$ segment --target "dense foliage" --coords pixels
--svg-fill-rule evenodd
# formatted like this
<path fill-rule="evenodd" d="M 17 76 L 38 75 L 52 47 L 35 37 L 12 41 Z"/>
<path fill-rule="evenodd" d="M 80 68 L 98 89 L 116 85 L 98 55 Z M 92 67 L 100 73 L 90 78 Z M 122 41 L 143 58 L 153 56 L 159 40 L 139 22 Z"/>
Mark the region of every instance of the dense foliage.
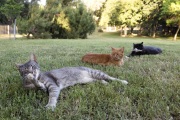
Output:
<path fill-rule="evenodd" d="M 87 33 L 91 34 L 95 29 L 95 25 L 92 14 L 87 11 L 85 7 L 81 4 L 80 5 L 76 7 L 78 8 L 74 10 L 74 8 L 70 8 L 66 10 L 66 13 L 69 19 L 70 29 L 70 33 L 69 31 L 70 37 L 71 38 L 87 38 Z"/>
<path fill-rule="evenodd" d="M 95 29 L 95 23 L 92 15 L 90 11 L 88 11 L 84 5 L 78 2 L 71 4 L 69 4 L 73 2 L 71 1 L 67 2 L 63 1 L 60 2 L 56 0 L 48 0 L 46 6 L 44 7 L 40 7 L 37 3 L 29 4 L 30 8 L 29 9 L 28 17 L 21 17 L 21 19 L 19 19 L 19 28 L 21 33 L 25 33 L 29 37 L 31 33 L 34 39 L 35 38 L 84 38 L 82 39 L 87 38 L 87 34 L 91 34 Z M 65 5 L 68 4 L 68 6 Z"/>
<path fill-rule="evenodd" d="M 21 13 L 21 9 L 23 8 L 22 4 L 23 6 L 23 0 L 3 0 L 1 1 L 0 10 L 0 17 L 1 17 L 0 19 L 2 23 L 9 23 L 7 22 L 13 23 L 13 20 Z M 5 21 L 6 20 L 8 21 Z"/>
<path fill-rule="evenodd" d="M 36 3 L 35 3 L 31 6 L 31 10 L 30 8 L 27 14 L 28 14 L 28 15 L 24 17 L 19 17 L 18 21 L 19 33 L 26 34 L 27 34 L 27 38 L 30 38 L 30 35 L 33 35 L 33 38 L 51 38 L 51 34 L 48 31 L 49 28 L 51 24 L 51 22 L 43 16 L 43 12 L 45 12 L 41 9 L 40 9 L 38 4 Z"/>
<path fill-rule="evenodd" d="M 156 35 L 163 36 L 170 36 L 174 35 L 174 40 L 176 40 L 178 34 L 180 29 L 180 4 L 179 0 L 116 0 L 59 0 L 47 0 L 45 7 L 37 4 L 39 0 L 31 0 L 31 2 L 28 0 L 1 0 L 0 9 L 0 24 L 6 24 L 13 21 L 14 17 L 18 17 L 18 27 L 21 33 L 25 33 L 28 37 L 31 35 L 35 38 L 87 38 L 87 35 L 92 33 L 95 29 L 95 23 L 102 28 L 109 26 L 116 26 L 121 29 L 121 35 L 134 34 L 134 28 L 139 28 L 138 32 L 135 34 L 141 35 L 145 35 L 149 36 L 156 37 Z M 130 30 L 127 33 L 127 27 Z"/>
<path fill-rule="evenodd" d="M 95 22 L 94 22 L 92 14 L 89 12 L 87 10 L 83 4 L 79 4 L 73 8 L 71 7 L 67 7 L 58 14 L 55 15 L 53 21 L 53 27 L 51 29 L 52 35 L 53 33 L 53 38 L 83 38 L 81 39 L 87 38 L 87 34 L 91 34 L 95 29 Z"/>
<path fill-rule="evenodd" d="M 162 16 L 166 19 L 166 22 L 168 26 L 173 25 L 177 26 L 177 30 L 174 37 L 174 40 L 176 40 L 177 35 L 180 29 L 180 1 L 178 0 L 164 0 L 163 3 L 162 10 L 162 14 L 161 12 Z"/>
<path fill-rule="evenodd" d="M 5 13 L 4 15 L 0 9 L 0 11 L 0 24 L 7 24 L 8 21 L 5 15 Z M 6 0 L 1 0 L 0 8 L 1 10 L 2 8 L 1 7 L 4 5 L 5 1 Z"/>
<path fill-rule="evenodd" d="M 139 26 L 140 28 L 139 34 L 143 34 L 155 37 L 157 30 L 160 29 L 161 31 L 161 35 L 164 34 L 168 35 L 173 34 L 178 34 L 179 26 L 178 28 L 180 21 L 179 23 L 180 4 L 179 0 L 125 0 L 127 1 L 121 0 L 108 0 L 105 4 L 105 6 L 100 19 L 99 25 L 102 26 L 110 26 L 114 25 L 116 26 L 120 26 L 123 28 L 127 27 L 131 28 L 130 34 L 131 33 L 132 33 L 134 27 L 135 27 Z M 173 30 L 169 30 L 167 26 L 169 25 L 170 29 L 174 29 Z M 176 35 L 175 38 L 176 40 Z"/>

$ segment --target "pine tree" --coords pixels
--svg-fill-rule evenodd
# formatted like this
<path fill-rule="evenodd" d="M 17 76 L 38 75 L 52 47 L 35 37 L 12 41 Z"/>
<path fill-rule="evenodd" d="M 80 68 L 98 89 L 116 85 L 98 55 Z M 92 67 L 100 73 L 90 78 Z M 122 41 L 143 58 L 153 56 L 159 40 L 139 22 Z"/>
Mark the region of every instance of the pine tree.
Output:
<path fill-rule="evenodd" d="M 95 22 L 92 15 L 90 11 L 87 10 L 83 4 L 78 4 L 76 8 L 68 8 L 66 11 L 66 13 L 69 19 L 69 23 L 70 27 L 69 37 L 76 38 L 80 38 L 84 39 L 87 38 L 87 35 L 92 33 L 95 29 Z"/>
<path fill-rule="evenodd" d="M 45 19 L 44 13 L 44 9 L 39 6 L 37 2 L 33 2 L 32 4 L 29 4 L 29 9 L 28 16 L 26 17 L 20 17 L 18 20 L 19 33 L 26 34 L 28 39 L 29 39 L 31 34 L 33 38 L 51 38 L 51 35 L 48 30 L 51 24 L 51 20 L 50 22 L 46 17 Z"/>

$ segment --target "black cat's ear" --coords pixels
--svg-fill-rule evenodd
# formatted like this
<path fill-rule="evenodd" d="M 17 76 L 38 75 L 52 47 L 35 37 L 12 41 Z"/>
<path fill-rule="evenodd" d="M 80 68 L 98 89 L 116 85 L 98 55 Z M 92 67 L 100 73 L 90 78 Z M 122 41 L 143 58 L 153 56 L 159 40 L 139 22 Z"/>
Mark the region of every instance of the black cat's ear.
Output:
<path fill-rule="evenodd" d="M 143 42 L 140 43 L 143 44 Z"/>
<path fill-rule="evenodd" d="M 17 69 L 19 69 L 19 67 L 23 64 L 19 64 L 15 63 Z"/>
<path fill-rule="evenodd" d="M 37 60 L 35 54 L 31 54 L 30 59 L 31 60 L 37 62 Z"/>

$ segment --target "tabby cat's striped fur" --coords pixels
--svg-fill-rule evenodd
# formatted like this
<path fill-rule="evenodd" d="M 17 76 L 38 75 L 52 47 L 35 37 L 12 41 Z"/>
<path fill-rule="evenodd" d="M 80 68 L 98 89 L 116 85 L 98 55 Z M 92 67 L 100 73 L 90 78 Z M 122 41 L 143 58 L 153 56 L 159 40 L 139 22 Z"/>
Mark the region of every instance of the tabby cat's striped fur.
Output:
<path fill-rule="evenodd" d="M 67 67 L 59 69 L 53 70 L 46 72 L 40 72 L 40 68 L 37 62 L 36 58 L 34 54 L 32 54 L 31 57 L 30 61 L 27 62 L 27 63 L 20 65 L 21 64 L 16 64 L 17 67 L 22 77 L 23 81 L 23 86 L 26 88 L 37 88 L 41 89 L 45 91 L 47 90 L 49 93 L 49 100 L 47 105 L 46 106 L 47 108 L 51 108 L 53 111 L 56 106 L 57 100 L 61 90 L 69 86 L 72 86 L 78 83 L 86 83 L 93 82 L 99 80 L 106 84 L 108 80 L 116 80 L 122 82 L 123 84 L 127 84 L 128 82 L 125 80 L 121 80 L 112 77 L 99 70 L 97 70 L 85 67 Z"/>

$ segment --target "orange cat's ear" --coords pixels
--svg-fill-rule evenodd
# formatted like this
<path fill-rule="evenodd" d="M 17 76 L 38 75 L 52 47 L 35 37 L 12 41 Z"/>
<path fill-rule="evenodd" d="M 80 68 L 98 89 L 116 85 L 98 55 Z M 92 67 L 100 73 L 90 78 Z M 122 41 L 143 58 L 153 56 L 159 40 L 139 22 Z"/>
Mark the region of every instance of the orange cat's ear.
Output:
<path fill-rule="evenodd" d="M 116 49 L 112 47 L 111 47 L 112 51 Z"/>
<path fill-rule="evenodd" d="M 30 60 L 38 62 L 37 61 L 35 54 L 31 54 L 30 59 Z"/>
<path fill-rule="evenodd" d="M 124 47 L 123 47 L 119 49 L 119 51 L 124 52 Z"/>
<path fill-rule="evenodd" d="M 124 51 L 124 47 L 122 47 L 121 50 Z"/>

